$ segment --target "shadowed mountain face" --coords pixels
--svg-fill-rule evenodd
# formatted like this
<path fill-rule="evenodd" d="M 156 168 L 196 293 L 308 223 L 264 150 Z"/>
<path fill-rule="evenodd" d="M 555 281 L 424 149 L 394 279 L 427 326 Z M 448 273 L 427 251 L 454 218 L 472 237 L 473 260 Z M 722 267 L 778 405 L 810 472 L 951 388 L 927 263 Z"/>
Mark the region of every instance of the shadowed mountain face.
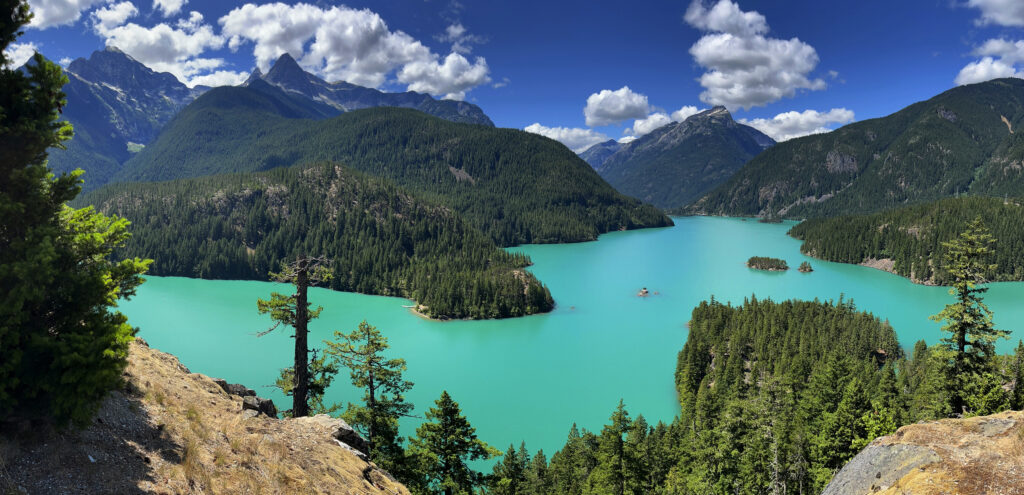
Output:
<path fill-rule="evenodd" d="M 689 117 L 682 122 L 673 122 L 627 144 L 601 143 L 584 152 L 589 162 L 605 180 L 621 192 L 662 208 L 680 207 L 698 198 L 726 180 L 757 154 L 774 144 L 774 140 L 754 128 L 735 122 L 725 107 L 716 107 Z M 602 158 L 606 152 L 616 150 Z"/>
<path fill-rule="evenodd" d="M 870 213 L 895 207 L 965 194 L 994 196 L 1021 195 L 1024 186 L 1024 79 L 1007 78 L 954 88 L 923 102 L 916 103 L 886 117 L 854 123 L 831 132 L 790 140 L 775 146 L 754 158 L 729 180 L 686 209 L 686 213 L 703 214 L 784 216 L 794 218 Z"/>
<path fill-rule="evenodd" d="M 256 70 L 244 85 L 248 85 L 257 80 L 262 80 L 280 88 L 288 93 L 300 95 L 340 113 L 365 108 L 387 106 L 410 108 L 454 122 L 493 126 L 492 122 L 478 106 L 466 102 L 450 100 L 436 100 L 429 95 L 415 92 L 387 93 L 341 81 L 333 83 L 329 83 L 303 70 L 289 54 L 284 53 L 265 75 Z"/>
<path fill-rule="evenodd" d="M 87 59 L 80 58 L 73 61 L 66 70 L 69 81 L 64 90 L 68 98 L 62 116 L 74 125 L 75 136 L 67 145 L 67 150 L 51 150 L 49 164 L 57 173 L 66 172 L 79 168 L 85 169 L 86 188 L 93 188 L 104 183 L 142 146 L 152 141 L 163 127 L 178 111 L 205 91 L 206 87 L 188 88 L 169 73 L 157 73 L 115 48 L 109 47 L 102 51 L 96 51 Z"/>

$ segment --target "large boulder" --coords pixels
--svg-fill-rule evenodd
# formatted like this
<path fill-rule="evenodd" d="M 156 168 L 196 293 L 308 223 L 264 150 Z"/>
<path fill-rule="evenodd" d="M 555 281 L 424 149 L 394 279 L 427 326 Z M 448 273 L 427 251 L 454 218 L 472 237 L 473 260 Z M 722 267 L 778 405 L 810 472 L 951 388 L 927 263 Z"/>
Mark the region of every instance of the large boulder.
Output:
<path fill-rule="evenodd" d="M 870 494 L 889 495 L 908 494 L 923 495 L 988 493 L 993 494 L 1020 494 L 1024 492 L 1024 412 L 1012 411 L 989 416 L 923 422 L 902 427 L 893 434 L 876 439 L 856 456 L 836 474 L 822 495 L 862 495 Z"/>
<path fill-rule="evenodd" d="M 349 425 L 343 420 L 339 418 L 335 418 L 325 414 L 320 414 L 312 417 L 296 418 L 295 421 L 308 422 L 313 422 L 327 429 L 332 437 L 339 442 L 365 456 L 369 454 L 369 446 L 367 441 Z"/>
<path fill-rule="evenodd" d="M 256 396 L 256 393 L 252 390 L 240 384 L 231 384 L 220 378 L 213 378 L 213 381 L 219 385 L 226 393 L 243 397 L 248 396 Z"/>
<path fill-rule="evenodd" d="M 253 395 L 254 396 L 244 396 L 242 404 L 243 410 L 253 410 L 272 418 L 277 418 L 277 410 L 272 400 L 258 397 Z"/>

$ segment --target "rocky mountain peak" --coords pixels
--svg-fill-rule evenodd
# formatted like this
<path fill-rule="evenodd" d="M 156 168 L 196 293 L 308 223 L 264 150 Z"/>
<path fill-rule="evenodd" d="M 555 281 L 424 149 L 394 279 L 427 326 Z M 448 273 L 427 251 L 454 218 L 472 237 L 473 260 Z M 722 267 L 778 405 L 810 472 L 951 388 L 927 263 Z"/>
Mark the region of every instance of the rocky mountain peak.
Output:
<path fill-rule="evenodd" d="M 301 68 L 297 62 L 289 53 L 285 52 L 275 62 L 267 74 L 267 78 L 278 79 L 296 77 L 305 77 L 307 73 Z"/>
<path fill-rule="evenodd" d="M 733 121 L 731 114 L 725 106 L 715 106 L 710 109 L 698 113 L 686 119 L 687 120 L 693 119 L 695 120 L 714 119 L 728 121 Z"/>

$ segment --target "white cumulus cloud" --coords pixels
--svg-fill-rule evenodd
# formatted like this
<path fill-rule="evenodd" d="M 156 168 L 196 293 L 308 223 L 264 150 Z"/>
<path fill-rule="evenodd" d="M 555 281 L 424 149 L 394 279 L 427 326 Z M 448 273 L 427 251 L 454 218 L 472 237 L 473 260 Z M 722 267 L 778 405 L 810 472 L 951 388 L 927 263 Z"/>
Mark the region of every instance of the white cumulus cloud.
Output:
<path fill-rule="evenodd" d="M 673 119 L 667 114 L 663 112 L 655 112 L 642 119 L 635 120 L 633 126 L 625 130 L 623 134 L 639 137 L 648 133 L 669 123 L 673 122 Z"/>
<path fill-rule="evenodd" d="M 677 111 L 672 112 L 671 117 L 674 121 L 680 122 L 691 116 L 706 110 L 695 106 L 684 106 Z"/>
<path fill-rule="evenodd" d="M 378 14 L 367 9 L 359 10 L 340 5 L 324 8 L 304 3 L 291 5 L 278 2 L 260 5 L 246 4 L 234 9 L 219 19 L 223 35 L 229 39 L 229 47 L 235 51 L 251 41 L 257 66 L 266 72 L 274 60 L 286 52 L 296 58 L 303 67 L 333 81 L 340 80 L 374 88 L 383 86 L 391 73 L 410 90 L 422 91 L 449 98 L 462 99 L 470 89 L 490 81 L 486 59 L 477 56 L 472 62 L 456 50 L 444 57 L 434 53 L 419 41 L 401 31 L 392 31 Z M 460 23 L 448 33 L 462 39 L 467 35 Z"/>
<path fill-rule="evenodd" d="M 604 126 L 630 119 L 640 119 L 646 117 L 650 109 L 647 96 L 633 92 L 627 85 L 615 91 L 606 89 L 590 95 L 584 109 L 585 121 L 587 126 Z"/>
<path fill-rule="evenodd" d="M 1017 68 L 1024 60 L 1024 40 L 1012 41 L 1001 39 L 990 39 L 975 49 L 972 54 L 981 58 L 968 64 L 962 68 L 953 81 L 958 85 L 970 84 L 987 81 L 993 79 L 1007 77 L 1024 77 L 1024 72 Z"/>
<path fill-rule="evenodd" d="M 116 47 L 153 70 L 171 73 L 188 86 L 244 80 L 245 74 L 221 69 L 225 64 L 223 59 L 201 57 L 207 51 L 222 48 L 226 41 L 224 37 L 215 33 L 212 26 L 204 22 L 203 15 L 194 11 L 186 18 L 179 19 L 174 26 L 167 23 L 159 23 L 151 27 L 145 27 L 135 23 L 115 25 L 118 19 L 123 23 L 128 18 L 122 15 L 128 10 L 117 10 L 121 4 L 110 6 L 108 13 L 101 13 L 102 8 L 95 13 L 94 30 L 105 39 L 106 45 Z"/>
<path fill-rule="evenodd" d="M 708 9 L 701 0 L 692 0 L 685 16 L 686 23 L 709 33 L 698 40 L 689 50 L 695 61 L 707 70 L 699 80 L 704 89 L 699 98 L 708 104 L 723 105 L 732 109 L 760 106 L 794 95 L 799 89 L 820 90 L 827 86 L 822 79 L 808 77 L 820 61 L 813 47 L 795 38 L 787 40 L 766 37 L 768 26 L 765 17 L 756 12 L 744 12 L 730 0 L 720 0 Z"/>
<path fill-rule="evenodd" d="M 466 91 L 490 81 L 486 60 L 482 57 L 478 57 L 471 63 L 462 54 L 452 52 L 440 62 L 435 57 L 411 62 L 403 66 L 397 75 L 399 81 L 407 85 L 408 90 L 429 93 L 435 95 L 443 95 L 444 99 L 464 100 Z"/>
<path fill-rule="evenodd" d="M 153 8 L 162 12 L 165 17 L 173 16 L 181 11 L 182 7 L 186 4 L 188 0 L 153 0 Z"/>
<path fill-rule="evenodd" d="M 607 135 L 591 129 L 560 127 L 548 127 L 539 123 L 535 123 L 523 128 L 527 132 L 542 135 L 561 142 L 573 151 L 579 154 L 595 144 L 606 141 L 610 139 Z"/>
<path fill-rule="evenodd" d="M 82 12 L 97 4 L 105 2 L 109 0 L 29 0 L 30 10 L 35 14 L 28 27 L 40 29 L 63 25 L 72 24 L 80 19 Z"/>
<path fill-rule="evenodd" d="M 754 127 L 779 142 L 811 134 L 830 132 L 828 126 L 834 124 L 845 124 L 853 121 L 855 117 L 854 112 L 845 108 L 834 108 L 826 112 L 820 112 L 813 110 L 806 110 L 802 112 L 791 111 L 779 114 L 770 119 L 759 118 L 749 120 L 740 118 L 739 122 Z"/>
<path fill-rule="evenodd" d="M 967 0 L 967 6 L 980 9 L 982 17 L 975 22 L 980 25 L 995 24 L 1004 26 L 1019 27 L 1024 26 L 1024 2 L 1017 0 Z"/>
<path fill-rule="evenodd" d="M 130 18 L 138 14 L 138 10 L 131 1 L 125 1 L 115 4 L 110 4 L 106 7 L 100 8 L 92 12 L 92 17 L 94 21 L 94 27 L 98 33 L 108 32 L 113 29 L 124 24 Z"/>
<path fill-rule="evenodd" d="M 38 50 L 37 44 L 29 42 L 27 43 L 12 43 L 4 50 L 3 55 L 11 68 L 17 68 L 25 64 Z"/>

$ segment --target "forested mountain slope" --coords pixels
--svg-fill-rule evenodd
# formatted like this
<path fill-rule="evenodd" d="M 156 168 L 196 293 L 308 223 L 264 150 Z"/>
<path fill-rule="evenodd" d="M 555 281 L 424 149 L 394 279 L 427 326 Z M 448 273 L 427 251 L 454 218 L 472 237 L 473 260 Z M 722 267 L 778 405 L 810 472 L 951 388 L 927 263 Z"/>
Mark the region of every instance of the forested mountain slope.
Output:
<path fill-rule="evenodd" d="M 156 183 L 113 184 L 86 195 L 80 202 L 131 220 L 133 237 L 118 256 L 140 256 L 154 259 L 149 274 L 210 278 L 266 280 L 270 271 L 278 271 L 280 263 L 300 254 L 329 257 L 334 275 L 329 284 L 332 289 L 411 298 L 421 304 L 420 312 L 438 318 L 495 318 L 517 316 L 550 310 L 553 304 L 549 292 L 525 268 L 530 259 L 500 250 L 493 241 L 446 207 L 421 200 L 385 180 L 369 177 L 336 164 L 325 163 L 257 172 Z"/>
<path fill-rule="evenodd" d="M 1020 195 L 1024 188 L 1024 79 L 1006 78 L 954 88 L 928 100 L 911 105 L 887 117 L 857 122 L 828 133 L 808 136 L 780 143 L 754 158 L 729 180 L 684 210 L 691 214 L 781 216 L 797 218 L 857 213 L 869 213 L 907 204 L 939 199 L 965 193 L 995 196 Z"/>
<path fill-rule="evenodd" d="M 620 147 L 612 154 L 602 160 L 595 150 L 592 159 L 601 163 L 594 167 L 603 178 L 619 191 L 664 209 L 681 207 L 698 198 L 729 178 L 749 160 L 776 142 L 754 128 L 735 122 L 725 107 L 716 107 L 691 116 L 681 122 L 672 122 Z"/>
<path fill-rule="evenodd" d="M 790 235 L 804 241 L 800 250 L 806 254 L 830 261 L 849 263 L 867 262 L 918 282 L 945 285 L 950 282 L 949 274 L 942 268 L 947 250 L 942 244 L 956 239 L 961 232 L 965 231 L 969 222 L 980 216 L 996 240 L 993 257 L 987 262 L 996 264 L 996 270 L 987 276 L 996 281 L 1024 281 L 1024 210 L 1019 199 L 975 197 L 961 197 L 920 204 L 868 215 L 857 215 L 806 220 L 790 229 Z"/>
<path fill-rule="evenodd" d="M 352 111 L 327 120 L 309 120 L 300 113 L 288 113 L 275 108 L 291 97 L 267 84 L 262 87 L 217 88 L 200 97 L 169 123 L 158 139 L 125 165 L 119 181 L 156 181 L 232 172 L 267 170 L 275 167 L 321 161 L 336 161 L 375 176 L 391 179 L 412 192 L 452 208 L 502 246 L 524 243 L 581 241 L 595 239 L 599 233 L 615 230 L 670 225 L 671 220 L 654 208 L 616 192 L 583 161 L 558 142 L 523 131 L 454 123 L 413 110 L 384 107 Z M 272 105 L 263 101 L 269 98 L 279 103 Z"/>

